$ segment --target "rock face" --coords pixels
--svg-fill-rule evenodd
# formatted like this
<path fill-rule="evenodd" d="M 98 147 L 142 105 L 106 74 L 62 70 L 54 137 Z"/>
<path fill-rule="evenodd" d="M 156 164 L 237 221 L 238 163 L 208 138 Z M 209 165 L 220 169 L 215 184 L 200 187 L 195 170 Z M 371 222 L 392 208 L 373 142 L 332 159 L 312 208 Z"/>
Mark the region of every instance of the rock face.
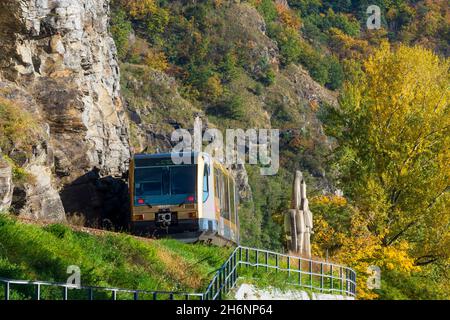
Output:
<path fill-rule="evenodd" d="M 108 32 L 109 0 L 31 0 L 27 1 L 5 0 L 0 3 L 0 79 L 12 81 L 28 91 L 36 102 L 43 123 L 48 125 L 48 146 L 52 151 L 51 162 L 31 164 L 28 168 L 36 173 L 40 187 L 27 191 L 34 200 L 33 211 L 53 206 L 58 197 L 54 192 L 48 194 L 45 190 L 51 185 L 58 188 L 63 186 L 66 193 L 70 193 L 71 184 L 79 178 L 95 168 L 101 176 L 111 175 L 116 176 L 120 175 L 126 170 L 129 157 L 127 123 L 120 95 L 119 71 L 114 42 Z M 90 199 L 78 199 L 80 212 Z M 74 208 L 72 203 L 64 203 L 65 207 Z M 73 192 L 79 192 L 80 188 L 78 183 Z M 40 201 L 45 192 L 47 201 Z M 49 176 L 53 171 L 54 179 Z"/>
<path fill-rule="evenodd" d="M 0 212 L 9 208 L 11 204 L 13 191 L 12 174 L 12 169 L 10 165 L 4 160 L 0 158 Z"/>

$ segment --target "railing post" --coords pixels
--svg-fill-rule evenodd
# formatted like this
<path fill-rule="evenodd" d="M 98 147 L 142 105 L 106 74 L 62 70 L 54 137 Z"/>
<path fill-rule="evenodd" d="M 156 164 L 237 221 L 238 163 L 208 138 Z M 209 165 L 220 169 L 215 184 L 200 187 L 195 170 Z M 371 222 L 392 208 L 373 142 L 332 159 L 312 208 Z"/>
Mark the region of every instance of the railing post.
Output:
<path fill-rule="evenodd" d="M 301 267 L 302 261 L 300 257 L 298 260 L 299 279 L 299 285 L 302 285 L 302 271 Z"/>
<path fill-rule="evenodd" d="M 276 259 L 275 263 L 276 261 L 276 272 L 280 271 L 279 270 L 279 256 L 277 253 L 275 256 L 275 261 Z"/>
<path fill-rule="evenodd" d="M 117 294 L 116 290 L 112 290 L 112 300 L 116 300 L 117 298 Z"/>
<path fill-rule="evenodd" d="M 323 292 L 324 284 L 324 275 L 323 264 L 321 261 L 320 266 L 320 292 Z"/>
<path fill-rule="evenodd" d="M 348 272 L 349 274 L 348 269 L 346 269 L 345 272 L 345 279 L 346 285 L 345 283 L 346 290 L 346 294 L 349 294 L 349 287 Z"/>
<path fill-rule="evenodd" d="M 237 261 L 237 254 L 234 258 L 234 284 L 236 284 L 238 277 L 238 273 L 239 261 Z"/>
<path fill-rule="evenodd" d="M 5 282 L 5 300 L 9 300 L 10 292 L 10 284 L 9 282 Z"/>
<path fill-rule="evenodd" d="M 157 292 L 155 292 L 157 291 L 153 292 L 153 300 L 157 300 Z"/>
<path fill-rule="evenodd" d="M 40 300 L 40 286 L 39 282 L 36 286 L 35 294 L 36 300 Z"/>
<path fill-rule="evenodd" d="M 290 256 L 287 256 L 287 262 L 288 276 L 289 278 L 291 275 L 290 260 Z"/>
<path fill-rule="evenodd" d="M 313 284 L 313 267 L 312 260 L 309 260 L 309 264 L 310 280 L 310 286 L 312 290 Z"/>
<path fill-rule="evenodd" d="M 257 249 L 255 250 L 256 256 L 256 260 L 255 258 L 256 262 L 256 269 L 258 269 L 259 257 L 259 253 Z"/>
<path fill-rule="evenodd" d="M 221 269 L 219 275 L 219 286 L 217 294 L 218 294 L 219 299 L 221 299 L 221 293 L 223 285 L 223 277 L 222 272 L 223 274 L 223 269 Z"/>
<path fill-rule="evenodd" d="M 89 300 L 93 300 L 94 299 L 93 288 L 89 288 L 88 293 L 88 298 Z"/>
<path fill-rule="evenodd" d="M 333 279 L 334 281 L 333 270 L 333 265 L 330 265 L 330 277 L 331 275 L 330 279 L 331 281 L 330 286 L 330 290 L 331 288 L 330 292 L 333 293 L 334 286 Z"/>
<path fill-rule="evenodd" d="M 64 286 L 63 289 L 63 300 L 68 300 L 68 290 L 67 286 Z"/>
<path fill-rule="evenodd" d="M 218 282 L 219 278 L 220 277 L 215 278 L 213 287 L 214 289 L 215 290 L 211 292 L 211 299 L 213 299 L 213 298 L 216 294 L 218 291 L 219 286 Z"/>
<path fill-rule="evenodd" d="M 341 265 L 340 270 L 340 290 L 342 295 L 344 295 L 344 289 L 343 274 L 342 269 L 343 269 Z"/>
<path fill-rule="evenodd" d="M 133 295 L 133 297 L 135 301 L 139 300 L 139 295 L 138 291 L 135 291 Z"/>
<path fill-rule="evenodd" d="M 266 252 L 265 255 L 265 259 L 266 269 L 266 273 L 269 269 L 268 262 L 268 252 Z"/>
<path fill-rule="evenodd" d="M 249 266 L 248 262 L 249 264 L 249 250 L 247 247 L 246 252 L 246 265 L 247 269 Z"/>

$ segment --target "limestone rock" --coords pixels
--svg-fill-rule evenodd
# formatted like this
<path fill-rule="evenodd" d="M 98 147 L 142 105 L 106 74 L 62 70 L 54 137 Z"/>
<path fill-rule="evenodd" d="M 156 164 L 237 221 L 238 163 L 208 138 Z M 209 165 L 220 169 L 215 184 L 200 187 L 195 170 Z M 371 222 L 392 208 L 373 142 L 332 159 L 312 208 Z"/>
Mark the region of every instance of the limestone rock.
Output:
<path fill-rule="evenodd" d="M 56 160 L 64 169 L 60 177 L 64 183 L 69 183 L 95 166 L 104 174 L 120 174 L 125 171 L 129 156 L 126 118 L 120 97 L 119 70 L 117 61 L 115 44 L 108 32 L 109 9 L 107 0 L 98 1 L 90 0 L 63 0 L 59 1 L 41 0 L 19 1 L 7 0 L 0 3 L 0 29 L 4 29 L 0 36 L 0 41 L 6 54 L 0 56 L 0 70 L 4 77 L 25 86 L 37 100 L 42 109 L 44 120 L 50 124 L 51 143 L 54 147 Z"/>
<path fill-rule="evenodd" d="M 10 165 L 4 160 L 0 158 L 0 211 L 8 210 L 11 204 L 13 191 L 12 173 L 12 169 Z"/>
<path fill-rule="evenodd" d="M 27 1 L 5 0 L 0 2 L 0 82 L 8 80 L 15 83 L 29 95 L 30 104 L 36 107 L 40 124 L 46 128 L 47 134 L 43 141 L 35 142 L 39 145 L 44 142 L 46 151 L 37 155 L 26 164 L 26 168 L 35 175 L 36 185 L 26 185 L 23 190 L 26 195 L 25 205 L 21 205 L 20 213 L 38 218 L 60 219 L 63 211 L 57 191 L 64 188 L 65 193 L 78 192 L 80 188 L 91 190 L 87 185 L 71 189 L 78 179 L 94 169 L 99 171 L 99 177 L 111 175 L 120 176 L 127 170 L 129 155 L 127 120 L 120 93 L 120 77 L 115 44 L 108 32 L 109 14 L 109 0 L 31 0 Z M 83 206 L 89 204 L 87 199 L 75 198 L 78 205 L 83 212 Z M 64 203 L 65 207 L 72 208 L 72 203 Z M 89 197 L 95 197 L 96 190 L 93 190 Z"/>

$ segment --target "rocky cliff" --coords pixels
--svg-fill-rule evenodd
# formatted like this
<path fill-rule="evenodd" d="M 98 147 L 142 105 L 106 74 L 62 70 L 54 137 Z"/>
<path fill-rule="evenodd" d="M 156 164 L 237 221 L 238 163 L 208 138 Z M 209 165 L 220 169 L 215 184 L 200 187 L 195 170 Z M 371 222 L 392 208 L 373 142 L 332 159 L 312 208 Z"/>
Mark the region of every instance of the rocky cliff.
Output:
<path fill-rule="evenodd" d="M 115 43 L 108 33 L 109 13 L 109 0 L 31 0 L 25 1 L 7 0 L 0 2 L 0 94 L 13 102 L 21 101 L 20 106 L 32 111 L 44 133 L 42 138 L 22 165 L 35 177 L 31 183 L 26 184 L 23 190 L 26 194 L 25 201 L 20 206 L 21 213 L 43 218 L 64 219 L 64 212 L 82 211 L 85 204 L 98 197 L 96 186 L 98 179 L 106 175 L 119 176 L 126 170 L 129 155 L 127 122 L 120 95 L 120 82 Z M 62 190 L 62 202 L 57 192 Z"/>

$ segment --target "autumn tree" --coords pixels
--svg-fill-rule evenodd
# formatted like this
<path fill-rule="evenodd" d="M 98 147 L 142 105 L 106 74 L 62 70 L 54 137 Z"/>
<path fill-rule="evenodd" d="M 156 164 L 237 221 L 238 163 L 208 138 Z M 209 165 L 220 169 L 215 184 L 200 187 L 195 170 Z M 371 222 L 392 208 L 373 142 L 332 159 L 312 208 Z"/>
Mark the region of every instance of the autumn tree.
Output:
<path fill-rule="evenodd" d="M 347 85 L 340 100 L 340 109 L 331 109 L 326 118 L 328 133 L 336 138 L 339 145 L 335 152 L 336 158 L 334 168 L 339 175 L 342 186 L 349 198 L 353 200 L 361 212 L 371 233 L 380 238 L 383 247 L 391 247 L 405 240 L 409 243 L 408 250 L 418 266 L 449 259 L 450 233 L 450 147 L 449 80 L 449 60 L 441 59 L 429 50 L 418 47 L 401 46 L 394 50 L 385 42 L 364 64 L 365 73 L 357 82 Z"/>

